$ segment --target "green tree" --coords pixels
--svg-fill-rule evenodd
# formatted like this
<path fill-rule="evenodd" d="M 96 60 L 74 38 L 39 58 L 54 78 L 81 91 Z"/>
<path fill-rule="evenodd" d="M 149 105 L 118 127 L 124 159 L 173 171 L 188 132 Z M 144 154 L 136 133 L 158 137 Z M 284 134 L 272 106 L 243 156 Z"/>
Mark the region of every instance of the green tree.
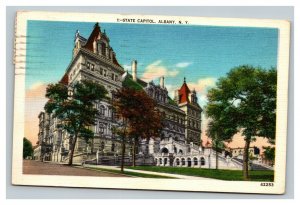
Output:
<path fill-rule="evenodd" d="M 222 117 L 221 116 L 222 112 L 217 112 L 219 113 L 215 113 L 214 117 L 218 117 L 217 119 L 215 118 L 208 123 L 207 136 L 212 139 L 212 143 L 216 153 L 216 169 L 218 169 L 218 151 L 219 151 L 225 148 L 224 142 L 230 142 L 232 138 L 233 135 L 237 132 L 237 128 L 236 127 L 232 121 L 232 119 L 228 119 L 226 120 Z"/>
<path fill-rule="evenodd" d="M 249 151 L 250 143 L 256 139 L 256 137 L 263 137 L 267 138 L 272 142 L 275 138 L 276 105 L 277 70 L 275 69 L 265 70 L 261 68 L 257 68 L 246 65 L 234 68 L 224 77 L 220 78 L 217 83 L 215 88 L 210 89 L 208 92 L 208 102 L 206 113 L 207 111 L 209 117 L 213 117 L 217 115 L 216 119 L 218 119 L 218 112 L 221 112 L 223 117 L 223 121 L 233 122 L 229 126 L 231 129 L 233 124 L 244 137 L 245 142 L 243 160 L 243 175 L 245 180 L 248 180 L 248 173 Z M 226 123 L 223 129 L 228 128 Z"/>
<path fill-rule="evenodd" d="M 265 157 L 265 159 L 270 161 L 272 164 L 273 165 L 274 165 L 275 155 L 275 147 L 267 146 L 269 147 L 262 147 L 265 149 L 263 153 Z"/>
<path fill-rule="evenodd" d="M 32 144 L 28 139 L 24 137 L 23 140 L 23 159 L 26 159 L 27 157 L 31 157 L 33 153 L 33 149 Z"/>
<path fill-rule="evenodd" d="M 78 137 L 85 139 L 87 143 L 94 135 L 93 131 L 90 130 L 89 127 L 95 124 L 95 119 L 99 111 L 95 108 L 94 104 L 103 99 L 107 94 L 106 89 L 101 85 L 93 82 L 89 80 L 83 80 L 78 82 L 71 86 L 72 85 L 67 86 L 61 83 L 53 84 L 48 84 L 46 91 L 46 97 L 49 99 L 45 106 L 45 110 L 49 113 L 52 113 L 52 117 L 57 118 L 60 120 L 59 126 L 63 129 L 67 131 L 70 136 L 70 143 L 69 160 L 68 164 L 72 166 L 74 151 Z"/>

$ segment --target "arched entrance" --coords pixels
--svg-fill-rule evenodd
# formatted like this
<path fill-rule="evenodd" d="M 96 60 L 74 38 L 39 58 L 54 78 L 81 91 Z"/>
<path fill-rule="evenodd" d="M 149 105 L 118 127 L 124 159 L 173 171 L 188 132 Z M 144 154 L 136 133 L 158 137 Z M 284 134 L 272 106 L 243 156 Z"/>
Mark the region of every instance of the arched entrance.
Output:
<path fill-rule="evenodd" d="M 182 157 L 181 162 L 182 166 L 185 166 L 185 159 L 183 158 Z"/>
<path fill-rule="evenodd" d="M 196 157 L 192 160 L 194 161 L 194 166 L 197 166 L 198 164 L 198 159 Z"/>
<path fill-rule="evenodd" d="M 191 158 L 189 158 L 188 157 L 187 162 L 188 167 L 191 167 Z"/>
<path fill-rule="evenodd" d="M 179 166 L 180 165 L 180 161 L 177 157 L 176 161 L 176 165 Z"/>
<path fill-rule="evenodd" d="M 164 164 L 162 165 L 166 166 L 167 164 L 168 159 L 166 158 L 164 158 Z"/>
<path fill-rule="evenodd" d="M 201 157 L 200 163 L 201 161 L 201 166 L 204 166 L 205 165 L 205 161 L 204 157 Z"/>

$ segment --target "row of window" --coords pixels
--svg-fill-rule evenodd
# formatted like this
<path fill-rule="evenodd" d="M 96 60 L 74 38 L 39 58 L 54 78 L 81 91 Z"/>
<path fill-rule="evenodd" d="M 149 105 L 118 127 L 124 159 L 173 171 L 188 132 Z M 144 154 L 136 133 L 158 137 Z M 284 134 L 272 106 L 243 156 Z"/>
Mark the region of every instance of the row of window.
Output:
<path fill-rule="evenodd" d="M 175 163 L 178 167 L 179 166 L 181 161 L 181 165 L 184 166 L 185 166 L 185 165 L 187 161 L 187 165 L 190 166 L 191 166 L 192 161 L 189 157 L 186 161 L 183 157 L 181 160 L 177 158 L 175 161 Z M 163 158 L 165 159 L 159 158 L 159 164 L 161 164 L 166 165 L 168 161 L 168 158 Z M 200 165 L 203 166 L 205 165 L 205 160 L 202 156 L 200 160 Z M 195 158 L 193 159 L 193 163 L 196 167 L 197 166 L 199 161 L 197 160 L 199 159 Z M 157 164 L 157 159 L 155 159 L 155 160 Z"/>
<path fill-rule="evenodd" d="M 164 113 L 166 112 L 163 112 L 162 115 L 167 119 L 174 121 L 183 125 L 184 125 L 184 119 L 179 117 L 180 116 L 172 115 L 168 115 Z"/>
<path fill-rule="evenodd" d="M 190 109 L 188 110 L 188 114 L 193 116 L 197 118 L 201 116 L 200 115 L 197 111 Z"/>
<path fill-rule="evenodd" d="M 192 120 L 188 120 L 188 126 L 190 127 L 199 129 L 200 127 L 200 123 L 199 123 L 196 121 Z"/>
<path fill-rule="evenodd" d="M 111 80 L 116 81 L 118 81 L 118 75 L 117 75 L 113 73 L 112 73 L 109 75 L 107 70 L 101 67 L 100 66 L 99 73 L 99 74 L 105 77 L 109 77 L 110 75 Z M 92 71 L 94 72 L 95 70 L 95 65 L 93 63 L 87 62 L 87 68 Z"/>
<path fill-rule="evenodd" d="M 100 144 L 99 149 L 101 151 L 103 151 L 105 147 L 105 143 L 103 140 Z M 114 143 L 111 144 L 111 150 L 110 148 L 111 152 L 113 152 L 117 149 L 117 145 Z"/>

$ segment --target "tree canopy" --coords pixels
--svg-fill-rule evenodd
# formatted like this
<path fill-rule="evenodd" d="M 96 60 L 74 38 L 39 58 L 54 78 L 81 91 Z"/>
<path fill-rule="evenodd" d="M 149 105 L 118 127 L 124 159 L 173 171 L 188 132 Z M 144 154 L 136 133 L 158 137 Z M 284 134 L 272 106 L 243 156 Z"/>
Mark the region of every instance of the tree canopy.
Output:
<path fill-rule="evenodd" d="M 134 144 L 133 146 L 134 150 L 133 157 L 135 157 L 135 150 L 138 143 L 140 139 L 144 139 L 148 140 L 152 137 L 159 137 L 162 126 L 161 115 L 157 108 L 154 100 L 150 97 L 142 90 L 137 90 L 130 87 L 124 87 L 114 94 L 114 102 L 113 104 L 117 114 L 126 120 L 128 127 L 127 131 L 128 137 L 132 140 Z M 133 160 L 135 163 L 135 158 Z"/>
<path fill-rule="evenodd" d="M 32 144 L 28 139 L 24 137 L 23 140 L 23 159 L 26 159 L 27 157 L 31 157 L 33 153 L 33 148 Z"/>
<path fill-rule="evenodd" d="M 275 156 L 275 147 L 267 146 L 269 147 L 262 147 L 265 149 L 263 153 L 266 160 L 268 160 L 273 164 L 274 164 Z"/>
<path fill-rule="evenodd" d="M 67 131 L 70 136 L 71 144 L 69 155 L 69 163 L 71 166 L 75 145 L 78 137 L 85 139 L 87 143 L 94 135 L 93 131 L 88 128 L 95 124 L 95 119 L 99 111 L 94 105 L 96 103 L 106 97 L 107 93 L 106 89 L 102 85 L 93 82 L 89 80 L 83 80 L 71 85 L 67 86 L 61 83 L 51 84 L 48 85 L 46 91 L 46 97 L 49 99 L 45 106 L 45 110 L 49 113 L 51 113 L 53 118 L 57 118 L 60 120 L 59 127 Z"/>
<path fill-rule="evenodd" d="M 215 87 L 208 91 L 208 103 L 206 109 L 207 116 L 213 119 L 216 126 L 223 129 L 225 133 L 220 133 L 227 138 L 226 133 L 232 135 L 240 131 L 244 137 L 245 142 L 244 161 L 244 176 L 246 180 L 248 177 L 248 151 L 251 141 L 255 140 L 256 137 L 263 137 L 267 138 L 271 141 L 274 141 L 275 137 L 276 107 L 277 70 L 273 68 L 268 70 L 257 68 L 248 65 L 244 65 L 232 69 L 226 76 L 219 79 Z"/>

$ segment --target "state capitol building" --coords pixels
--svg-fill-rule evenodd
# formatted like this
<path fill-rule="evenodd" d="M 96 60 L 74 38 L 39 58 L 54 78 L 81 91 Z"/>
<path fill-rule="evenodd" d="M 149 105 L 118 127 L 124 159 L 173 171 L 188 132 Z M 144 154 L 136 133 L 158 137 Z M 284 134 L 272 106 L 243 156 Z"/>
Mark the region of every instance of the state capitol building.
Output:
<path fill-rule="evenodd" d="M 168 91 L 164 84 L 164 76 L 160 77 L 158 85 L 152 81 L 146 82 L 142 80 L 137 76 L 138 64 L 137 60 L 132 61 L 131 73 L 125 70 L 120 64 L 117 59 L 116 54 L 110 44 L 110 40 L 106 33 L 100 27 L 98 23 L 96 23 L 89 37 L 85 38 L 77 31 L 75 35 L 73 53 L 72 59 L 60 81 L 66 85 L 71 87 L 74 83 L 87 78 L 104 86 L 108 92 L 109 98 L 112 98 L 112 92 L 121 88 L 126 84 L 133 84 L 143 90 L 156 101 L 159 111 L 164 114 L 164 126 L 161 134 L 162 138 L 152 139 L 148 142 L 141 140 L 137 152 L 137 165 L 175 166 L 198 167 L 211 168 L 215 166 L 215 151 L 210 147 L 203 148 L 201 141 L 201 117 L 202 109 L 198 103 L 197 93 L 194 88 L 189 88 L 184 77 L 183 81 L 174 92 L 174 99 L 170 99 Z M 94 137 L 88 144 L 82 139 L 78 138 L 75 149 L 73 161 L 79 163 L 90 163 L 110 165 L 118 165 L 120 161 L 121 149 L 121 143 L 119 138 L 112 132 L 112 128 L 116 123 L 110 99 L 106 99 L 96 104 L 99 114 L 96 119 L 95 125 L 90 128 L 94 133 Z M 39 115 L 39 131 L 38 135 L 39 145 L 35 150 L 35 159 L 44 160 L 59 162 L 67 162 L 68 158 L 70 140 L 67 132 L 57 127 L 60 121 L 43 111 Z M 219 167 L 226 169 L 242 169 L 241 164 L 222 153 L 219 157 Z M 132 148 L 130 144 L 126 146 L 126 153 L 125 162 L 131 165 Z"/>

